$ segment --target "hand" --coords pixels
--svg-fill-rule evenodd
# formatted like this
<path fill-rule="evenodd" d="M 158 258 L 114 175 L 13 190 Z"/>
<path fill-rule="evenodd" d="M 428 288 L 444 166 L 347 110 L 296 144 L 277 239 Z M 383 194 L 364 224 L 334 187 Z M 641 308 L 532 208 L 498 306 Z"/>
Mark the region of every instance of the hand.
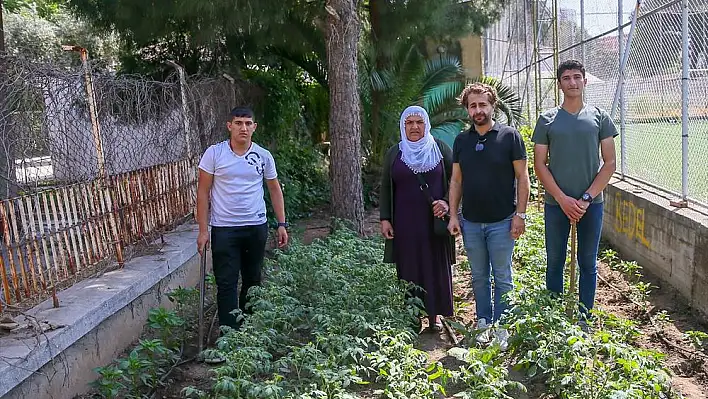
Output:
<path fill-rule="evenodd" d="M 518 216 L 519 215 L 515 215 L 512 217 L 511 226 L 511 235 L 514 240 L 518 239 L 525 231 L 525 220 Z"/>
<path fill-rule="evenodd" d="M 455 215 L 451 215 L 448 224 L 448 230 L 451 234 L 455 236 L 461 233 L 461 230 L 459 220 L 457 216 Z"/>
<path fill-rule="evenodd" d="M 203 255 L 203 252 L 208 248 L 209 238 L 209 233 L 208 231 L 206 232 L 200 232 L 198 236 L 197 241 L 198 251 L 200 255 Z"/>
<path fill-rule="evenodd" d="M 572 223 L 577 223 L 583 216 L 586 210 L 580 204 L 581 201 L 568 196 L 564 196 L 560 201 L 558 201 L 563 211 L 568 218 Z"/>
<path fill-rule="evenodd" d="M 393 228 L 389 220 L 384 220 L 382 221 L 381 222 L 381 233 L 385 239 L 393 239 L 394 237 L 394 233 Z"/>
<path fill-rule="evenodd" d="M 433 213 L 435 217 L 441 218 L 446 215 L 449 211 L 449 207 L 447 203 L 443 200 L 437 200 L 433 202 Z"/>
<path fill-rule="evenodd" d="M 288 243 L 289 237 L 286 229 L 284 226 L 280 226 L 277 230 L 278 248 L 282 248 L 286 246 Z"/>

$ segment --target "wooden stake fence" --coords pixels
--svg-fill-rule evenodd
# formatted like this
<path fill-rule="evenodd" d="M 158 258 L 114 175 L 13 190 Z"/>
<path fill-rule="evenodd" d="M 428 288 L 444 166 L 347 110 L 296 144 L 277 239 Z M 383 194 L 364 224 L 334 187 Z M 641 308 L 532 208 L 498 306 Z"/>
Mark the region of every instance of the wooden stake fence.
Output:
<path fill-rule="evenodd" d="M 191 214 L 195 204 L 193 192 L 196 188 L 196 180 L 190 159 L 165 164 L 82 183 L 55 188 L 25 196 L 0 201 L 0 275 L 3 301 L 7 304 L 16 304 L 31 299 L 48 298 L 59 285 L 69 285 L 72 280 L 99 264 L 115 260 L 121 268 L 125 261 L 125 247 L 172 228 Z M 4 307 L 0 300 L 0 311 Z"/>

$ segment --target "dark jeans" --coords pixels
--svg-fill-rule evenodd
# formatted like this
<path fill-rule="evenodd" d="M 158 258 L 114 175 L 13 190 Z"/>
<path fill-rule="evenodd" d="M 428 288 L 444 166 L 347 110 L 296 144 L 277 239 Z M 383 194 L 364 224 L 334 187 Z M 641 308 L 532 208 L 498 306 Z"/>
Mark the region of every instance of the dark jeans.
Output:
<path fill-rule="evenodd" d="M 217 301 L 219 324 L 237 328 L 236 316 L 230 313 L 239 307 L 244 312 L 248 290 L 252 287 L 261 284 L 261 271 L 268 234 L 268 227 L 266 222 L 261 225 L 233 227 L 212 227 L 211 240 L 213 267 L 217 288 Z M 239 274 L 243 278 L 241 291 L 239 296 L 238 288 Z"/>
<path fill-rule="evenodd" d="M 591 204 L 584 215 L 577 224 L 577 257 L 579 273 L 579 299 L 582 305 L 580 310 L 586 317 L 588 311 L 593 308 L 596 289 L 597 269 L 596 264 L 602 227 L 603 203 Z M 570 223 L 560 206 L 545 204 L 545 230 L 547 261 L 546 283 L 549 290 L 558 293 L 563 293 L 563 273 L 566 260 L 567 247 L 570 230 Z"/>

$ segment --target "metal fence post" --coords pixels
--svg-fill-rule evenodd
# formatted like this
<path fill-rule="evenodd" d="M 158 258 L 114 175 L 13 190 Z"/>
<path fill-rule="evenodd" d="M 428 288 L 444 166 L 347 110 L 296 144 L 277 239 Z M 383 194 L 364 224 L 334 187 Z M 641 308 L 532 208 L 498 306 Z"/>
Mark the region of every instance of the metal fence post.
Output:
<path fill-rule="evenodd" d="M 687 206 L 688 194 L 688 150 L 689 98 L 690 65 L 689 62 L 689 15 L 688 0 L 682 0 L 682 196 L 681 200 L 682 206 Z"/>
<path fill-rule="evenodd" d="M 522 97 L 522 101 L 526 102 L 527 115 L 527 119 L 529 123 L 533 123 L 531 111 L 530 88 L 529 84 L 530 80 L 531 66 L 531 61 L 533 60 L 533 56 L 529 57 L 529 49 L 528 42 L 529 38 L 528 25 L 528 15 L 530 11 L 528 4 L 528 2 L 524 1 L 524 16 L 523 20 L 524 32 L 524 59 L 527 67 L 525 85 Z"/>
<path fill-rule="evenodd" d="M 183 67 L 171 60 L 167 60 L 166 63 L 176 69 L 178 73 L 180 82 L 181 104 L 182 102 L 183 122 L 187 157 L 191 160 L 193 156 L 190 131 L 190 124 L 187 100 L 187 96 L 186 89 L 187 91 L 186 75 Z"/>
<path fill-rule="evenodd" d="M 626 109 L 624 88 L 625 90 L 626 67 L 630 52 L 639 12 L 641 5 L 641 0 L 636 1 L 629 33 L 627 39 L 626 48 L 623 44 L 622 12 L 623 0 L 618 0 L 618 37 L 620 61 L 619 76 L 611 111 L 611 118 L 614 119 L 615 113 L 619 102 L 620 116 L 620 127 L 621 153 L 620 157 L 621 161 L 621 176 L 623 180 L 626 175 L 626 160 L 627 156 L 625 132 L 625 114 Z"/>
<path fill-rule="evenodd" d="M 585 36 L 585 0 L 580 0 L 580 19 L 581 41 L 581 61 L 584 66 L 586 62 L 586 54 L 585 49 L 586 51 Z"/>
<path fill-rule="evenodd" d="M 89 107 L 89 112 L 92 126 L 92 130 L 97 159 L 98 172 L 99 178 L 106 178 L 105 162 L 101 134 L 100 124 L 98 119 L 96 99 L 92 81 L 92 76 L 88 59 L 88 52 L 84 47 L 63 45 L 62 48 L 65 51 L 72 51 L 79 52 L 84 74 L 87 99 Z"/>
<path fill-rule="evenodd" d="M 222 75 L 225 79 L 229 81 L 230 85 L 230 90 L 232 102 L 229 108 L 232 108 L 236 106 L 236 99 L 235 86 L 234 88 L 235 83 L 235 79 L 227 73 L 223 73 Z"/>
<path fill-rule="evenodd" d="M 626 99 L 625 94 L 625 75 L 624 50 L 624 29 L 620 27 L 623 25 L 623 15 L 622 11 L 623 7 L 623 0 L 618 0 L 618 33 L 619 55 L 619 86 L 619 97 L 620 129 L 620 166 L 621 176 L 624 180 L 626 176 L 627 166 L 626 125 L 625 104 Z M 627 46 L 627 54 L 629 51 L 629 46 Z"/>

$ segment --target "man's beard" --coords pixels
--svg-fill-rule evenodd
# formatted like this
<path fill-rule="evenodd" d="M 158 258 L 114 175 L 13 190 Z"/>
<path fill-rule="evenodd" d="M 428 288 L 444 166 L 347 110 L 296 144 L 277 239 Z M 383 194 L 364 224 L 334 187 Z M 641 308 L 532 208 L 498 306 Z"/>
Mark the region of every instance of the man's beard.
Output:
<path fill-rule="evenodd" d="M 490 119 L 490 115 L 489 115 L 485 113 L 478 113 L 477 115 L 476 113 L 472 119 L 473 123 L 478 126 L 483 126 L 489 123 Z M 481 116 L 485 116 L 484 117 L 480 122 L 477 118 Z"/>

